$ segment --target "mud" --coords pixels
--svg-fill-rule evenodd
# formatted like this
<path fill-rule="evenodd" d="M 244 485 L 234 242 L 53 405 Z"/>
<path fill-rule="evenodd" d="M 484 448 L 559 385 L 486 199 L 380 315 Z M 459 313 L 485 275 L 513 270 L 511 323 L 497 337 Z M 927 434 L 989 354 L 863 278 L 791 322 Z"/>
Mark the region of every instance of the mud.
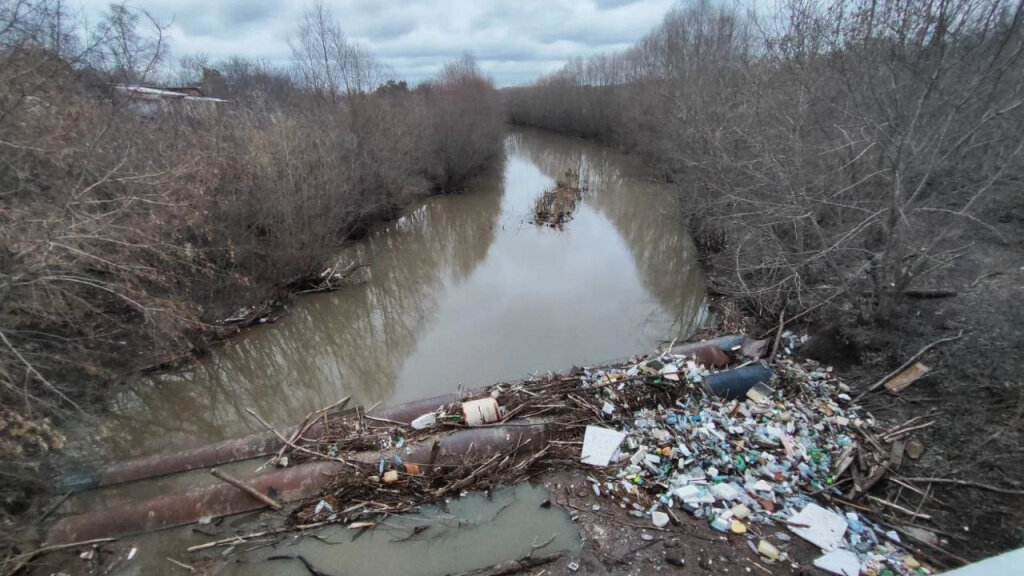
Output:
<path fill-rule="evenodd" d="M 937 346 L 920 360 L 933 370 L 899 394 L 877 393 L 862 399 L 862 404 L 880 419 L 898 422 L 930 413 L 938 423 L 914 434 L 925 448 L 920 460 L 905 459 L 898 473 L 912 477 L 930 477 L 978 482 L 1012 491 L 1024 491 L 1024 352 L 1024 307 L 1021 302 L 1024 279 L 1024 207 L 1017 196 L 994 201 L 979 217 L 993 224 L 993 231 L 976 227 L 965 230 L 945 247 L 970 246 L 968 252 L 951 266 L 925 279 L 917 288 L 954 289 L 958 295 L 946 298 L 908 299 L 899 314 L 887 325 L 847 323 L 844 332 L 856 343 L 863 361 L 839 372 L 855 388 L 865 389 L 932 341 L 964 331 L 962 339 Z M 1024 545 L 1024 492 L 1008 494 L 958 484 L 934 484 L 920 511 L 935 517 L 929 527 L 950 541 L 949 550 L 973 561 Z M 909 521 L 906 515 L 892 514 L 892 520 Z"/>

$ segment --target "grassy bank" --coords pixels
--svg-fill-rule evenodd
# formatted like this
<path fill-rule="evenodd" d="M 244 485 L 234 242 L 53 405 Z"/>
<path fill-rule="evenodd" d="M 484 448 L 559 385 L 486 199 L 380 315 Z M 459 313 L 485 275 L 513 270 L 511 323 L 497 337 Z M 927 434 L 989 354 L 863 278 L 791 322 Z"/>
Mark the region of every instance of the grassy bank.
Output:
<path fill-rule="evenodd" d="M 17 515 L 38 485 L 38 459 L 61 441 L 46 419 L 93 405 L 121 375 L 201 349 L 232 330 L 214 324 L 242 306 L 258 305 L 322 275 L 343 243 L 423 195 L 457 190 L 500 151 L 502 130 L 497 94 L 469 57 L 450 63 L 437 78 L 414 89 L 390 79 L 387 69 L 346 39 L 323 6 L 310 8 L 298 30 L 292 69 L 281 70 L 239 59 L 202 69 L 201 79 L 207 95 L 224 101 L 145 98 L 117 86 L 148 84 L 155 64 L 166 57 L 162 27 L 147 25 L 146 15 L 115 7 L 102 27 L 87 34 L 75 27 L 60 2 L 0 2 L 0 278 L 0 456 L 4 461 L 1 511 Z"/>
<path fill-rule="evenodd" d="M 963 332 L 964 337 L 923 358 L 935 371 L 898 397 L 875 396 L 870 409 L 895 419 L 931 412 L 938 422 L 918 434 L 930 451 L 921 461 L 904 464 L 921 477 L 961 478 L 1018 489 L 1024 485 L 1021 415 L 1020 319 L 1012 288 L 1021 281 L 1024 175 L 1024 7 L 1014 2 L 969 0 L 779 3 L 760 15 L 727 3 L 682 2 L 645 38 L 624 52 L 577 60 L 533 85 L 503 91 L 510 121 L 600 140 L 640 155 L 679 190 L 713 287 L 767 331 L 784 322 L 821 328 L 814 349 L 825 361 L 844 366 L 850 382 L 866 387 L 932 341 Z M 1011 495 L 938 483 L 923 504 L 953 548 L 971 559 L 1024 543 L 1020 513 Z"/>

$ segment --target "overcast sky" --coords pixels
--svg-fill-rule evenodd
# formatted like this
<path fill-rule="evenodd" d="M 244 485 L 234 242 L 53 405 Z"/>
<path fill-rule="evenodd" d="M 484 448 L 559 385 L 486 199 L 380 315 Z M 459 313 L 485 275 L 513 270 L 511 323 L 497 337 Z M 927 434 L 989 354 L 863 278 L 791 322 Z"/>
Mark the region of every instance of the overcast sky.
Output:
<path fill-rule="evenodd" d="M 383 61 L 392 66 L 399 77 L 414 83 L 435 74 L 445 62 L 467 51 L 475 55 L 484 71 L 502 86 L 528 82 L 561 66 L 568 59 L 626 48 L 658 24 L 674 0 L 325 0 L 350 38 L 362 43 Z M 129 5 L 146 8 L 161 21 L 170 22 L 172 59 L 191 53 L 206 53 L 213 62 L 232 56 L 264 59 L 276 64 L 286 65 L 290 57 L 288 37 L 296 31 L 305 2 L 298 0 L 129 0 Z M 109 0 L 80 0 L 90 23 L 109 5 Z"/>

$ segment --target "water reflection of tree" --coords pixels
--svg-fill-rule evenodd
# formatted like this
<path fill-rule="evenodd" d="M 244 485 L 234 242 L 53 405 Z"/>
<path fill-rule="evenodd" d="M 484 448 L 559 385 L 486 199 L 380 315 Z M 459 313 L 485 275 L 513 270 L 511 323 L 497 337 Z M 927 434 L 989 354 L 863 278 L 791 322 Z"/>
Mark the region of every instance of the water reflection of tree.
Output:
<path fill-rule="evenodd" d="M 605 215 L 621 235 L 629 249 L 644 285 L 665 311 L 675 315 L 677 334 L 685 336 L 694 332 L 704 317 L 705 303 L 703 279 L 698 266 L 692 240 L 684 223 L 682 210 L 673 196 L 662 186 L 644 179 L 643 169 L 638 163 L 606 148 L 581 140 L 569 139 L 531 130 L 523 130 L 510 137 L 509 154 L 525 157 L 553 180 L 568 169 L 579 168 L 588 188 L 584 201 Z"/>
<path fill-rule="evenodd" d="M 284 319 L 271 327 L 254 330 L 180 372 L 137 383 L 118 393 L 112 403 L 113 413 L 90 428 L 90 437 L 110 459 L 203 443 L 260 429 L 244 409 L 252 408 L 276 425 L 284 426 L 347 394 L 357 403 L 368 404 L 391 396 L 398 373 L 435 316 L 440 297 L 454 284 L 468 278 L 485 257 L 493 241 L 501 207 L 502 166 L 493 173 L 469 195 L 430 199 L 401 219 L 379 227 L 368 242 L 359 244 L 359 257 L 370 264 L 366 283 L 332 294 L 303 298 Z M 699 320 L 703 306 L 703 290 L 690 241 L 678 210 L 657 187 L 633 176 L 629 161 L 605 149 L 587 143 L 530 132 L 516 132 L 508 139 L 508 152 L 532 162 L 552 180 L 569 168 L 582 167 L 589 189 L 583 201 L 608 218 L 627 245 L 644 286 L 662 309 L 676 315 L 679 334 L 686 334 Z"/>
<path fill-rule="evenodd" d="M 273 424 L 282 426 L 296 422 L 311 411 L 351 394 L 354 403 L 368 404 L 391 395 L 397 372 L 434 314 L 447 285 L 463 281 L 485 257 L 493 239 L 501 205 L 503 161 L 479 178 L 471 194 L 429 199 L 400 219 L 378 227 L 367 241 L 356 247 L 358 257 L 370 264 L 365 283 L 335 293 L 302 298 L 284 318 L 273 326 L 254 329 L 179 372 L 139 381 L 125 387 L 111 400 L 111 411 L 100 421 L 87 424 L 90 441 L 103 457 L 113 459 L 204 443 L 261 429 L 245 409 L 252 408 Z"/>

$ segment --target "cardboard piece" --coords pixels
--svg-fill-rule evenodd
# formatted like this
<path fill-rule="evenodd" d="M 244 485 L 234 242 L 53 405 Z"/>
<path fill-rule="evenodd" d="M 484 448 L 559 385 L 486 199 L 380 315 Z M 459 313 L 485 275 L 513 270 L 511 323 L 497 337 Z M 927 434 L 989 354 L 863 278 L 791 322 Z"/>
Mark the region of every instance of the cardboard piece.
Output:
<path fill-rule="evenodd" d="M 746 393 L 747 398 L 758 404 L 763 404 L 769 401 L 774 392 L 772 388 L 763 383 L 756 383 Z"/>
<path fill-rule="evenodd" d="M 861 571 L 861 564 L 856 554 L 848 550 L 843 549 L 839 549 L 828 553 L 814 560 L 814 566 L 837 576 L 858 576 Z"/>
<path fill-rule="evenodd" d="M 814 503 L 810 503 L 802 511 L 794 515 L 787 521 L 790 531 L 827 552 L 836 550 L 843 540 L 844 535 L 847 529 L 847 523 L 845 518 L 826 509 Z"/>
<path fill-rule="evenodd" d="M 581 455 L 581 463 L 599 466 L 608 466 L 615 452 L 625 438 L 625 433 L 595 426 L 586 426 L 584 440 Z"/>
<path fill-rule="evenodd" d="M 929 372 L 931 368 L 919 362 L 917 362 L 912 365 L 901 372 L 894 377 L 885 384 L 885 388 L 891 393 L 898 393 L 906 388 Z"/>

